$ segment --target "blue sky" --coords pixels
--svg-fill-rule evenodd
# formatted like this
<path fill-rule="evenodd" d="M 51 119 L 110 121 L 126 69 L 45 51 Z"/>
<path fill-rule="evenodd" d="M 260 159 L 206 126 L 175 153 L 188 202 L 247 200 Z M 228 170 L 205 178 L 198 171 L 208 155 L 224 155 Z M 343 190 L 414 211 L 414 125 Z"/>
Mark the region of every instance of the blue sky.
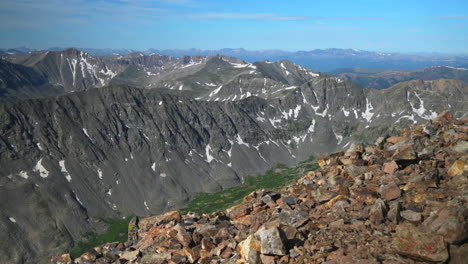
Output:
<path fill-rule="evenodd" d="M 267 49 L 298 50 L 310 50 L 318 48 L 354 48 L 374 51 L 463 53 L 468 55 L 468 1 L 464 0 L 435 1 L 431 0 L 353 1 L 275 0 L 109 0 L 0 0 L 0 47 L 7 48 L 22 46 L 34 48 L 62 47 L 125 48 L 141 50 L 149 48 L 168 49 L 177 48 L 181 49 L 190 48 L 210 49 L 229 48 L 243 48 L 253 50 Z"/>

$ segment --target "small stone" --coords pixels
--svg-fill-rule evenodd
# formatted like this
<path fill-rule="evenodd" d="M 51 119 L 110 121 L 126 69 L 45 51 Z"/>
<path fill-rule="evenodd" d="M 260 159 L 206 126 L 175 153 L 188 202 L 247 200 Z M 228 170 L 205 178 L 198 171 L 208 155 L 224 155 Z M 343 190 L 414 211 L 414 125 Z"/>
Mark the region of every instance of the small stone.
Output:
<path fill-rule="evenodd" d="M 401 217 L 411 222 L 420 222 L 422 219 L 421 213 L 410 210 L 405 210 L 400 213 Z"/>
<path fill-rule="evenodd" d="M 273 264 L 277 263 L 275 261 L 275 257 L 273 256 L 263 255 L 263 253 L 260 257 L 261 259 L 261 263 L 264 264 Z"/>
<path fill-rule="evenodd" d="M 373 176 L 374 176 L 372 172 L 366 172 L 364 175 L 364 179 L 367 180 L 372 180 Z"/>
<path fill-rule="evenodd" d="M 298 208 L 299 209 L 291 210 L 284 210 L 279 214 L 279 218 L 282 224 L 289 225 L 289 226 L 298 227 L 305 223 L 308 219 L 308 213 L 305 211 Z"/>
<path fill-rule="evenodd" d="M 240 242 L 237 247 L 237 251 L 247 263 L 257 264 L 260 260 L 259 253 L 261 249 L 259 241 L 255 239 L 253 235 L 249 235 L 246 239 Z"/>
<path fill-rule="evenodd" d="M 197 251 L 187 247 L 184 247 L 183 250 L 188 259 L 191 263 L 195 263 L 198 259 L 200 257 L 199 255 L 199 251 Z"/>
<path fill-rule="evenodd" d="M 385 217 L 387 212 L 387 208 L 384 201 L 380 199 L 377 199 L 372 207 L 370 212 L 369 214 L 369 218 L 372 223 L 376 225 L 378 225 L 384 222 L 385 221 Z"/>
<path fill-rule="evenodd" d="M 359 201 L 364 203 L 370 205 L 374 204 L 376 199 L 378 198 L 378 193 L 368 188 L 359 188 L 355 191 L 354 192 L 354 198 Z"/>
<path fill-rule="evenodd" d="M 383 142 L 384 144 L 385 138 L 386 137 L 381 136 L 382 137 L 378 137 L 374 143 L 375 146 L 380 146 Z"/>
<path fill-rule="evenodd" d="M 166 261 L 171 259 L 172 258 L 172 254 L 173 253 L 165 251 L 167 252 L 162 252 L 155 254 L 147 254 L 143 256 L 139 262 L 140 263 L 144 264 L 163 263 L 163 261 Z"/>
<path fill-rule="evenodd" d="M 122 254 L 120 256 L 121 259 L 125 259 L 129 261 L 132 261 L 136 259 L 140 256 L 140 252 L 139 250 L 135 250 L 133 251 L 128 251 L 122 252 Z"/>
<path fill-rule="evenodd" d="M 446 110 L 444 111 L 437 116 L 433 121 L 434 123 L 439 122 L 448 121 L 452 120 L 452 114 L 448 111 Z"/>
<path fill-rule="evenodd" d="M 297 198 L 295 196 L 291 195 L 287 196 L 281 198 L 284 204 L 285 203 L 289 205 L 293 205 L 297 203 Z"/>
<path fill-rule="evenodd" d="M 203 238 L 201 241 L 201 245 L 202 249 L 209 251 L 210 251 L 214 248 L 216 247 L 215 244 L 208 239 L 207 238 Z"/>
<path fill-rule="evenodd" d="M 414 150 L 412 145 L 408 144 L 407 144 L 398 148 L 395 152 L 392 157 L 392 159 L 397 160 L 412 160 L 416 159 L 416 154 Z"/>
<path fill-rule="evenodd" d="M 387 214 L 387 219 L 396 224 L 398 224 L 399 220 L 401 219 L 400 216 L 401 206 L 399 202 L 397 201 L 392 201 L 391 203 L 390 201 L 389 208 L 390 208 Z"/>
<path fill-rule="evenodd" d="M 70 254 L 63 254 L 61 255 L 52 257 L 51 259 L 51 263 L 54 264 L 68 264 L 72 263 L 72 260 Z"/>
<path fill-rule="evenodd" d="M 452 177 L 457 176 L 463 175 L 464 170 L 466 163 L 460 160 L 456 160 L 451 166 L 448 171 L 448 175 Z"/>
<path fill-rule="evenodd" d="M 87 260 L 92 261 L 96 260 L 99 255 L 99 253 L 98 253 L 94 250 L 87 252 L 81 255 L 81 259 L 83 260 Z"/>
<path fill-rule="evenodd" d="M 337 230 L 342 228 L 344 224 L 344 220 L 342 219 L 341 219 L 334 221 L 329 224 L 329 228 L 333 230 Z"/>
<path fill-rule="evenodd" d="M 393 136 L 386 139 L 386 141 L 390 143 L 395 144 L 399 143 L 403 141 L 409 140 L 409 138 L 407 137 L 395 136 Z"/>
<path fill-rule="evenodd" d="M 192 236 L 179 224 L 177 224 L 173 229 L 177 231 L 176 239 L 185 247 L 189 246 L 192 241 Z"/>
<path fill-rule="evenodd" d="M 386 185 L 382 185 L 380 189 L 381 196 L 384 200 L 388 201 L 396 199 L 400 197 L 401 195 L 401 191 L 397 184 L 396 183 L 392 181 L 392 182 Z"/>
<path fill-rule="evenodd" d="M 233 254 L 233 250 L 229 247 L 228 247 L 226 248 L 225 248 L 219 256 L 224 259 L 226 259 L 230 258 Z"/>
<path fill-rule="evenodd" d="M 393 175 L 398 168 L 398 164 L 393 160 L 391 162 L 387 163 L 384 164 L 384 168 L 383 171 L 388 174 Z"/>
<path fill-rule="evenodd" d="M 297 250 L 293 248 L 294 249 L 290 249 L 289 254 L 291 258 L 294 258 L 299 256 L 300 255 L 298 251 Z"/>
<path fill-rule="evenodd" d="M 452 150 L 457 152 L 464 153 L 468 153 L 468 141 L 464 140 L 460 141 L 458 143 L 451 147 Z"/>

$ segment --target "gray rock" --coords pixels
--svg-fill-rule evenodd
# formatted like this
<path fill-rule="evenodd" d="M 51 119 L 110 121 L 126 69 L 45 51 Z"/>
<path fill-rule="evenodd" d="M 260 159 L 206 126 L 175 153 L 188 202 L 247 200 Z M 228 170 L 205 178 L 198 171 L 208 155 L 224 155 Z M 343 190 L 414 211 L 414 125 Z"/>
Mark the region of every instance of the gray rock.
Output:
<path fill-rule="evenodd" d="M 400 212 L 401 217 L 411 222 L 420 222 L 422 219 L 421 213 L 410 210 L 405 210 Z"/>
<path fill-rule="evenodd" d="M 269 229 L 261 228 L 255 233 L 255 237 L 260 241 L 261 251 L 262 254 L 271 255 L 279 255 L 281 256 L 286 254 L 284 242 L 282 237 L 278 228 L 274 227 Z"/>

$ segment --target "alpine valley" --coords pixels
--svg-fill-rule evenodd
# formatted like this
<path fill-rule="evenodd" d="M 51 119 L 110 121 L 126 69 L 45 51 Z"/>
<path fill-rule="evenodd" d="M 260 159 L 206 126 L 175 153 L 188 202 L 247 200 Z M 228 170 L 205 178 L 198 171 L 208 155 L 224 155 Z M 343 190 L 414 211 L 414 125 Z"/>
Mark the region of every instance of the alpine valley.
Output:
<path fill-rule="evenodd" d="M 366 86 L 378 77 L 350 69 L 336 72 L 337 76 L 311 70 L 287 60 L 250 62 L 222 55 L 173 57 L 156 53 L 148 55 L 138 52 L 121 55 L 94 56 L 76 49 L 24 53 L 19 56 L 4 56 L 0 62 L 0 231 L 0 263 L 47 263 L 51 257 L 68 251 L 89 232 L 103 232 L 106 227 L 105 219 L 119 219 L 132 216 L 147 216 L 181 208 L 199 192 L 215 192 L 241 184 L 246 176 L 262 173 L 280 163 L 291 165 L 315 156 L 347 149 L 356 144 L 373 142 L 380 136 L 398 134 L 402 128 L 431 120 L 446 109 L 457 119 L 468 118 L 468 87 L 465 69 L 454 69 L 444 66 L 409 72 L 392 73 L 396 77 L 375 89 L 369 89 L 352 82 L 363 76 L 368 79 L 359 83 Z M 429 71 L 427 78 L 420 77 Z"/>

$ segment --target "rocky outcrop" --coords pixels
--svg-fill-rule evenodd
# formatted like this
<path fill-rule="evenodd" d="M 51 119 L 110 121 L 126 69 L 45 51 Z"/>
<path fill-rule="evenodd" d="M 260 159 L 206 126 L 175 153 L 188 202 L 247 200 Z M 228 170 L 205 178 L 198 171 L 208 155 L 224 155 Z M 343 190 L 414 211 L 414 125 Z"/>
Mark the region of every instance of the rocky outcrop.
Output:
<path fill-rule="evenodd" d="M 423 125 L 414 125 L 411 130 L 405 129 L 401 131 L 401 140 L 394 138 L 379 138 L 373 146 L 355 145 L 346 151 L 328 155 L 317 160 L 322 170 L 313 171 L 277 192 L 258 190 L 245 197 L 243 202 L 223 212 L 200 215 L 195 214 L 181 215 L 176 211 L 157 216 L 132 221 L 132 231 L 129 235 L 130 240 L 124 243 L 115 242 L 96 247 L 73 261 L 67 254 L 51 258 L 53 264 L 64 263 L 415 263 L 419 261 L 430 263 L 462 263 L 466 254 L 466 243 L 468 236 L 468 199 L 466 191 L 468 185 L 467 150 L 458 148 L 468 140 L 468 120 L 452 120 L 450 113 L 444 112 L 430 123 Z M 412 155 L 400 155 L 397 153 L 408 153 L 409 148 Z"/>

